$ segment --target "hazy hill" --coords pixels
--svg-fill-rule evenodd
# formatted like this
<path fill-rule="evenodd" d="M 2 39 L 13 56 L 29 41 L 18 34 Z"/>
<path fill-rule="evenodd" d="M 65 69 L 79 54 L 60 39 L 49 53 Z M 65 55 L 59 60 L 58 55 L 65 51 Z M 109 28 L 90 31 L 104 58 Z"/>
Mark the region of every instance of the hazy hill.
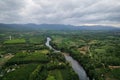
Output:
<path fill-rule="evenodd" d="M 111 26 L 99 26 L 101 25 L 93 26 L 77 26 L 69 25 L 55 24 L 38 24 L 40 25 L 36 24 L 2 24 L 1 22 L 0 27 L 0 31 L 9 30 L 115 30 L 120 29 L 120 28 L 116 28 Z"/>

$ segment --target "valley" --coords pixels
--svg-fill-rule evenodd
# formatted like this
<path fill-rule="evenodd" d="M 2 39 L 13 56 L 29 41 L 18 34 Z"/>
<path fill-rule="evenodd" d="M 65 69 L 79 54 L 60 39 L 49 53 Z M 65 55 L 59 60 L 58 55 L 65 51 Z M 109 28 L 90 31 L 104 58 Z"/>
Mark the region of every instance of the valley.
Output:
<path fill-rule="evenodd" d="M 22 31 L 17 32 L 13 31 L 3 32 L 0 33 L 0 79 L 3 80 L 55 80 L 105 80 L 118 80 L 120 79 L 119 75 L 120 71 L 120 54 L 119 56 L 120 50 L 120 32 L 116 30 L 114 31 L 68 31 L 57 31 L 51 30 L 45 31 L 47 30 L 35 31 L 31 31 L 21 32 Z M 85 78 L 81 79 L 83 74 L 83 76 L 85 70 L 85 75 L 89 77 Z M 80 70 L 84 70 L 82 74 L 78 71 Z"/>

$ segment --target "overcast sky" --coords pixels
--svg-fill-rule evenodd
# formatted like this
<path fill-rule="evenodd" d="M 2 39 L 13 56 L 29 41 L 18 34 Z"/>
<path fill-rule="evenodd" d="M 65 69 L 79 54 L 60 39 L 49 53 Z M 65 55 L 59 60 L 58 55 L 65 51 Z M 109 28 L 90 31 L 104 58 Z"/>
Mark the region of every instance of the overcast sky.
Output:
<path fill-rule="evenodd" d="M 0 0 L 0 23 L 34 23 L 41 24 L 45 23 L 50 24 L 64 24 L 81 25 L 93 25 L 97 24 L 104 25 L 111 25 L 120 26 L 120 0 Z"/>

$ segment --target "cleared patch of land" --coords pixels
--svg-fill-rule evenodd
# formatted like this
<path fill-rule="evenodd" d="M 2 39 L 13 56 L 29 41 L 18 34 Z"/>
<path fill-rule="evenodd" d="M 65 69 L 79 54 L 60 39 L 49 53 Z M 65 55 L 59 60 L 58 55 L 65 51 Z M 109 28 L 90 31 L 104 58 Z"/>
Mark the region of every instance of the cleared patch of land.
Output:
<path fill-rule="evenodd" d="M 25 43 L 26 42 L 25 39 L 11 39 L 13 40 L 8 40 L 3 43 L 7 44 L 11 44 L 20 43 Z"/>

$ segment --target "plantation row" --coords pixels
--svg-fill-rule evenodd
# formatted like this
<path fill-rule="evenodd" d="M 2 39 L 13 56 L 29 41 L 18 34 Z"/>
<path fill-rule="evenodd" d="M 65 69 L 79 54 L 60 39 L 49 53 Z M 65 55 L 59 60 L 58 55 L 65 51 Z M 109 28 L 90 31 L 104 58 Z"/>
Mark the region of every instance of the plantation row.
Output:
<path fill-rule="evenodd" d="M 24 53 L 24 54 L 17 53 L 14 57 L 9 60 L 3 68 L 4 69 L 5 69 L 4 71 L 3 69 L 4 73 L 4 76 L 0 79 L 5 80 L 13 80 L 11 79 L 24 80 L 49 80 L 49 78 L 54 77 L 54 80 L 59 80 L 59 76 L 58 78 L 57 75 L 61 75 L 61 80 L 69 80 L 73 79 L 78 80 L 78 76 L 77 75 L 72 69 L 68 63 L 66 62 L 64 58 L 61 54 L 62 53 L 56 53 L 57 54 L 55 56 L 52 54 L 55 54 L 55 53 L 51 53 L 50 52 L 48 56 L 46 53 L 46 57 L 47 55 L 49 59 L 47 62 L 38 62 L 39 60 L 44 59 L 44 61 L 46 61 L 45 57 L 41 56 L 44 54 L 40 53 L 42 54 L 39 53 L 40 56 L 36 55 L 36 53 L 31 54 L 28 56 L 28 54 Z M 60 73 L 56 75 L 52 72 L 57 71 Z M 27 59 L 29 62 L 29 63 L 26 64 Z M 65 77 L 61 74 L 66 74 Z M 31 60 L 31 59 L 34 61 L 30 61 L 29 60 L 29 59 Z M 9 72 L 8 72 L 9 69 L 11 71 Z M 31 57 L 29 57 L 29 56 L 33 56 Z M 11 70 L 15 69 L 14 70 L 14 71 Z M 35 58 L 38 57 L 40 58 Z M 22 62 L 24 63 L 19 63 Z M 6 70 L 7 70 L 6 72 L 5 70 Z"/>

